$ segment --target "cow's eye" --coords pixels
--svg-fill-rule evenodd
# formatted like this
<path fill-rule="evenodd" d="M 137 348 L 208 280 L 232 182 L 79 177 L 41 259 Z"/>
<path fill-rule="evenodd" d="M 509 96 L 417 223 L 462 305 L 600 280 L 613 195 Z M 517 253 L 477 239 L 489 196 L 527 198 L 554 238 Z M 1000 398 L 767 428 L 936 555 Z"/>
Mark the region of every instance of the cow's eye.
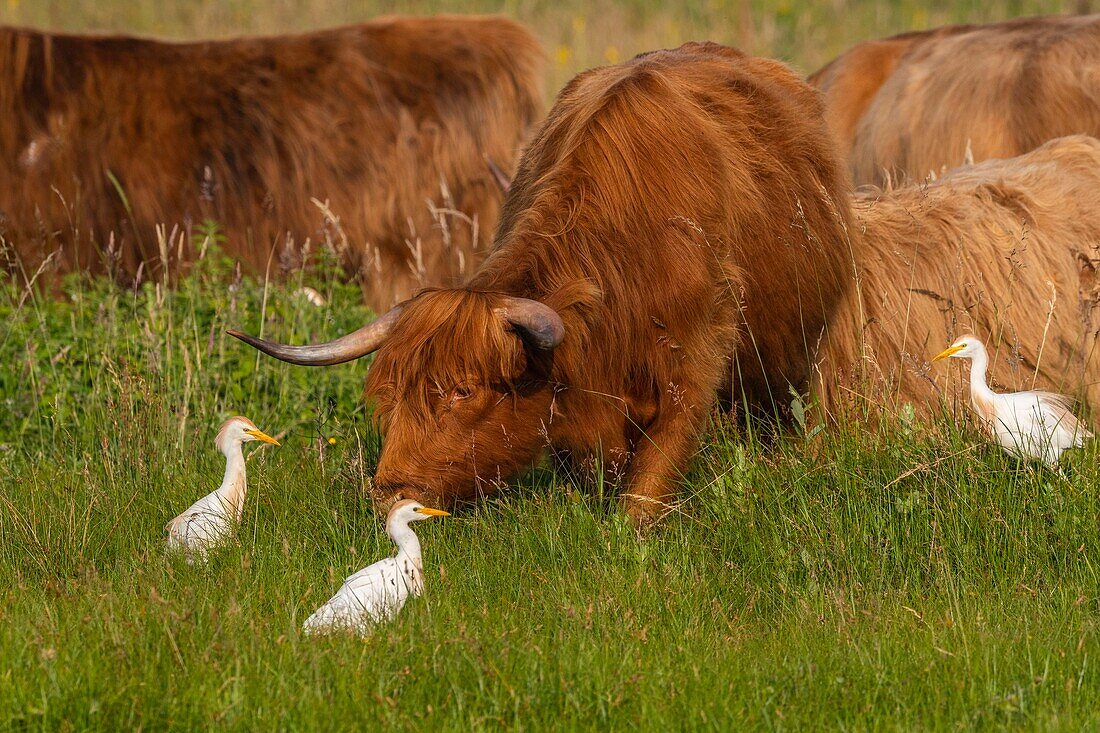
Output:
<path fill-rule="evenodd" d="M 461 385 L 454 388 L 451 395 L 452 402 L 457 402 L 468 398 L 471 394 L 471 389 L 467 386 Z"/>

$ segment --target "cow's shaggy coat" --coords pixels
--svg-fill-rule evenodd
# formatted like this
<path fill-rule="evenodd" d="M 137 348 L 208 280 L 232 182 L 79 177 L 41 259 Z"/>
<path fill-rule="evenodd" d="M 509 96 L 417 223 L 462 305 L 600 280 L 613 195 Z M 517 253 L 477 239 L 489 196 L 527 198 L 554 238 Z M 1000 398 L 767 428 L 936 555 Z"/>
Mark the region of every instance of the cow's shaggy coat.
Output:
<path fill-rule="evenodd" d="M 1059 16 L 1021 19 L 983 26 L 953 26 L 860 43 L 813 75 L 809 80 L 825 93 L 829 123 L 850 165 L 855 184 L 882 184 L 889 180 L 921 179 L 970 160 L 1008 157 L 1030 151 L 1050 139 L 1071 134 L 1100 134 L 1100 15 L 1071 17 Z"/>
<path fill-rule="evenodd" d="M 541 51 L 527 30 L 506 19 L 441 17 L 420 19 L 389 18 L 354 26 L 299 35 L 174 44 L 127 37 L 90 37 L 1 28 L 0 37 L 0 233 L 15 246 L 28 271 L 59 246 L 63 268 L 99 271 L 113 267 L 130 274 L 194 253 L 206 220 L 219 223 L 227 251 L 261 273 L 280 261 L 288 235 L 300 247 L 306 239 L 332 241 L 350 267 L 361 275 L 371 304 L 386 307 L 423 284 L 451 282 L 473 270 L 479 256 L 476 239 L 493 232 L 502 197 L 486 165 L 486 157 L 510 171 L 518 148 L 541 113 Z M 160 223 L 183 234 L 162 251 L 153 228 Z"/>
<path fill-rule="evenodd" d="M 1100 355 L 1096 354 L 1100 289 L 1100 140 L 1079 136 L 1053 140 L 1032 152 L 1013 159 L 989 161 L 952 171 L 930 185 L 910 186 L 883 193 L 860 193 L 853 208 L 863 237 L 854 287 L 830 324 L 822 346 L 816 384 L 826 406 L 835 412 L 845 405 L 886 405 L 891 411 L 909 403 L 926 416 L 946 398 L 952 406 L 967 405 L 966 383 L 944 363 L 929 365 L 930 358 L 965 333 L 975 333 L 990 351 L 992 383 L 1010 391 L 1035 388 L 1080 394 L 1100 406 Z"/>

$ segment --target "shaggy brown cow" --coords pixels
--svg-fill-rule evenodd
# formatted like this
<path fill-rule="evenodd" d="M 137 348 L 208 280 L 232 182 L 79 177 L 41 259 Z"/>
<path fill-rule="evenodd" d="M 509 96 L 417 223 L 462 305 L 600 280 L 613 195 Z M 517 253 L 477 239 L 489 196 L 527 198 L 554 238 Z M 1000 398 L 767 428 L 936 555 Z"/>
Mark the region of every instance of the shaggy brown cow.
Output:
<path fill-rule="evenodd" d="M 288 233 L 300 246 L 306 238 L 333 240 L 351 269 L 362 273 L 370 303 L 386 308 L 424 284 L 451 282 L 475 269 L 479 232 L 492 232 L 503 199 L 485 163 L 487 157 L 511 171 L 518 148 L 541 113 L 541 49 L 520 25 L 498 17 L 386 18 L 360 25 L 291 36 L 190 43 L 169 43 L 124 37 L 89 37 L 0 28 L 0 228 L 30 268 L 61 245 L 65 269 L 103 270 L 110 237 L 124 273 L 161 263 L 155 224 L 187 233 L 206 219 L 220 223 L 228 252 L 262 273 L 270 266 L 273 247 L 281 252 Z M 167 249 L 174 258 L 181 243 L 173 238 Z M 189 237 L 183 236 L 183 255 L 192 254 Z"/>
<path fill-rule="evenodd" d="M 850 166 L 856 184 L 881 184 L 892 178 L 924 179 L 929 173 L 963 164 L 969 150 L 973 160 L 1010 157 L 1032 150 L 1047 140 L 1070 134 L 1100 134 L 1100 15 L 1030 18 L 983 26 L 952 26 L 859 44 L 809 78 L 826 95 L 827 117 Z"/>
<path fill-rule="evenodd" d="M 952 370 L 944 365 L 929 366 L 930 357 L 967 331 L 977 334 L 990 348 L 992 379 L 1008 390 L 1039 388 L 1071 393 L 1083 390 L 1093 405 L 1100 405 L 1100 354 L 1096 353 L 1100 314 L 1100 280 L 1095 269 L 1100 261 L 1100 140 L 1078 136 L 1054 140 L 1019 158 L 990 161 L 953 171 L 929 186 L 912 186 L 881 194 L 863 194 L 856 199 L 855 211 L 864 240 L 857 276 L 858 284 L 831 323 L 823 343 L 817 381 L 825 405 L 835 411 L 856 395 L 895 409 L 907 401 L 925 415 L 941 403 L 941 396 L 958 405 L 967 405 L 966 380 L 949 380 Z"/>
<path fill-rule="evenodd" d="M 385 436 L 374 487 L 383 504 L 409 496 L 437 505 L 492 489 L 533 461 L 546 446 L 579 462 L 601 453 L 609 469 L 623 471 L 625 509 L 638 522 L 665 512 L 720 389 L 752 404 L 767 404 L 770 390 L 808 382 L 814 347 L 850 276 L 848 188 L 823 119 L 819 96 L 781 64 L 712 44 L 688 44 L 677 50 L 644 54 L 627 63 L 586 72 L 569 83 L 519 165 L 491 255 L 464 288 L 426 291 L 353 334 L 321 346 L 287 347 L 233 333 L 271 355 L 298 364 L 334 364 L 378 350 L 366 390 L 377 401 Z"/>

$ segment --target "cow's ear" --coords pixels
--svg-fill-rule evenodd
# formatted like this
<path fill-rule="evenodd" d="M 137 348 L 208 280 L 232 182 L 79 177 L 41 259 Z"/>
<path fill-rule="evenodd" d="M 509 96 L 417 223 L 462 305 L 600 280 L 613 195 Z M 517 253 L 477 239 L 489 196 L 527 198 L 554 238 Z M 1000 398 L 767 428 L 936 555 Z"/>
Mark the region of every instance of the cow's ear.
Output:
<path fill-rule="evenodd" d="M 542 350 L 552 350 L 562 342 L 565 336 L 565 325 L 558 313 L 548 306 L 535 300 L 508 296 L 497 310 L 499 315 L 536 347 Z"/>

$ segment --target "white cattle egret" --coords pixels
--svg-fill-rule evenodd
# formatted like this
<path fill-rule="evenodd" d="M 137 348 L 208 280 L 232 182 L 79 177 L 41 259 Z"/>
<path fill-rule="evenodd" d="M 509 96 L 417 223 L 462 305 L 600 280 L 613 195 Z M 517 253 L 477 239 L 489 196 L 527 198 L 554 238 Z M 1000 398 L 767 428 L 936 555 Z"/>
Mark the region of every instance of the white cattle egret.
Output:
<path fill-rule="evenodd" d="M 449 516 L 448 512 L 425 507 L 413 500 L 401 500 L 393 506 L 387 516 L 385 530 L 398 549 L 397 555 L 384 559 L 365 568 L 348 577 L 337 593 L 303 623 L 303 632 L 311 634 L 348 629 L 364 636 L 374 624 L 391 619 L 401 610 L 409 595 L 420 596 L 423 590 L 423 574 L 420 542 L 410 526 L 410 522 L 436 517 Z"/>
<path fill-rule="evenodd" d="M 989 361 L 985 347 L 976 337 L 968 335 L 962 337 L 934 358 L 933 362 L 950 357 L 971 359 L 970 391 L 973 408 L 999 445 L 1015 456 L 1040 460 L 1056 469 L 1062 452 L 1070 448 L 1081 446 L 1084 440 L 1094 436 L 1072 413 L 1073 402 L 1069 397 L 1042 391 L 1029 391 L 1000 394 L 993 392 L 986 383 L 986 373 Z"/>
<path fill-rule="evenodd" d="M 257 428 L 248 418 L 238 416 L 229 419 L 221 427 L 214 443 L 226 458 L 226 468 L 222 482 L 218 489 L 200 499 L 165 526 L 168 533 L 168 547 L 173 550 L 182 550 L 190 563 L 196 558 L 205 561 L 208 551 L 229 537 L 240 522 L 243 511 L 246 492 L 246 472 L 244 455 L 241 447 L 243 443 L 257 440 L 277 446 L 277 441 Z"/>

